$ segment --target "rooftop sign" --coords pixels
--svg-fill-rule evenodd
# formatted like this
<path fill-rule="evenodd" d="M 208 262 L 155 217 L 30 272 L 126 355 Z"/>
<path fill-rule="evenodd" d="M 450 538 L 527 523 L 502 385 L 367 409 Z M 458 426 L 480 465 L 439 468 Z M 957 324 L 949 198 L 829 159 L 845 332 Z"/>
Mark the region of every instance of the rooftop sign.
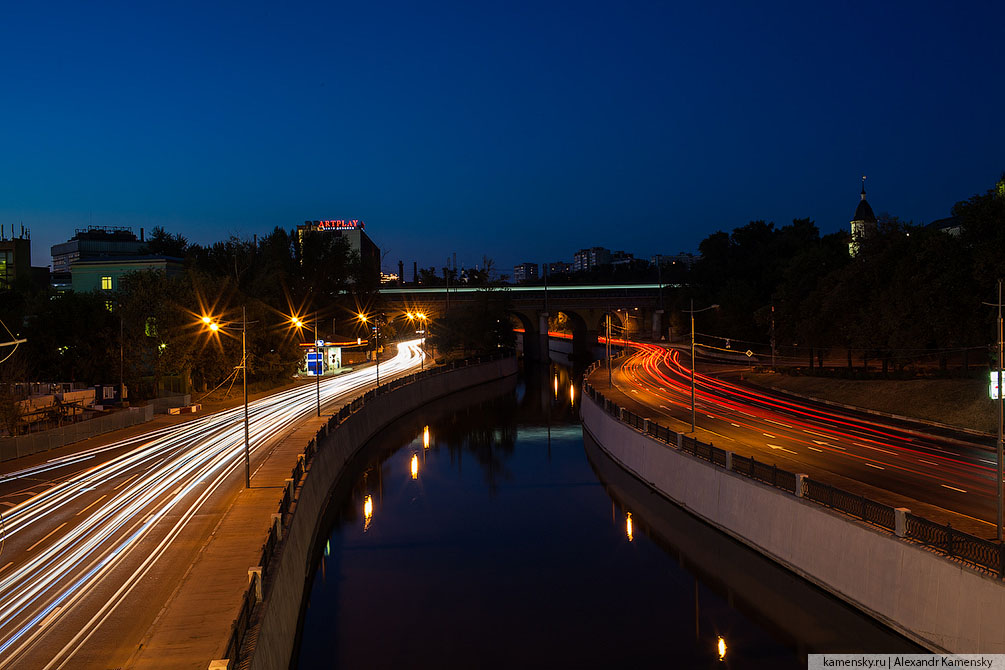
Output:
<path fill-rule="evenodd" d="M 349 220 L 343 220 L 323 220 L 305 221 L 306 225 L 315 227 L 318 230 L 363 230 L 365 227 L 364 221 L 355 219 Z"/>

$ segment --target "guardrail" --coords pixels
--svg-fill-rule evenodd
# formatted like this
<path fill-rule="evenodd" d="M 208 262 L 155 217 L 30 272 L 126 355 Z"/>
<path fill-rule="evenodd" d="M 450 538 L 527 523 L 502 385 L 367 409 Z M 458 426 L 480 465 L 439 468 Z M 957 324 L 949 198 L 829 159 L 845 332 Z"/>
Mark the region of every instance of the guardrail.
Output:
<path fill-rule="evenodd" d="M 263 601 L 263 594 L 282 540 L 284 531 L 296 506 L 297 492 L 324 438 L 352 415 L 364 407 L 367 402 L 414 382 L 465 367 L 505 359 L 514 355 L 512 351 L 506 350 L 496 354 L 465 359 L 397 378 L 368 391 L 344 405 L 323 424 L 314 437 L 308 443 L 292 469 L 269 531 L 261 551 L 259 565 L 249 569 L 249 585 L 242 597 L 242 604 L 238 616 L 233 622 L 223 658 L 210 664 L 210 668 L 245 668 L 250 662 L 250 655 L 254 642 L 247 633 L 254 627 L 258 604 Z"/>
<path fill-rule="evenodd" d="M 806 475 L 787 471 L 769 464 L 706 444 L 623 408 L 585 381 L 602 362 L 594 362 L 584 374 L 584 392 L 609 414 L 627 425 L 672 448 L 733 472 L 894 533 L 899 537 L 916 541 L 937 552 L 1005 580 L 1005 544 L 981 538 L 913 514 L 908 510 L 887 505 L 810 478 Z"/>

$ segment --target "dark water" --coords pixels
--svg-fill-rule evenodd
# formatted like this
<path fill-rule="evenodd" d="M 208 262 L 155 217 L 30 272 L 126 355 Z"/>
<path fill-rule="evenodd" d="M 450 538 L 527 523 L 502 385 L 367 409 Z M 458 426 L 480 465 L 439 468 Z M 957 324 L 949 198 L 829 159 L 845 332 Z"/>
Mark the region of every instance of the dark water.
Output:
<path fill-rule="evenodd" d="M 811 652 L 911 652 L 920 650 L 728 538 L 691 518 L 618 468 L 584 435 L 578 419 L 579 393 L 566 368 L 551 368 L 454 396 L 399 421 L 362 452 L 334 492 L 328 515 L 330 534 L 318 549 L 317 566 L 302 627 L 299 668 L 378 668 L 799 668 Z M 721 636 L 727 647 L 722 661 L 716 646 Z"/>

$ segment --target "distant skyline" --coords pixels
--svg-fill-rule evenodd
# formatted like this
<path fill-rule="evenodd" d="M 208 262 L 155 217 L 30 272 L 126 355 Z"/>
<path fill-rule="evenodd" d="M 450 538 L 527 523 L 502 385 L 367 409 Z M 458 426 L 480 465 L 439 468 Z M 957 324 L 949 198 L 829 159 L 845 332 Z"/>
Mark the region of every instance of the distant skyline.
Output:
<path fill-rule="evenodd" d="M 596 2 L 410 4 L 391 1 L 376 5 L 241 3 L 24 3 L 7 7 L 0 35 L 5 104 L 0 107 L 0 225 L 31 228 L 34 265 L 50 265 L 49 248 L 89 225 L 163 228 L 199 244 L 292 228 L 308 219 L 360 219 L 385 254 L 384 269 L 442 266 L 453 253 L 468 268 L 488 257 L 507 275 L 518 262 L 570 261 L 577 248 L 601 246 L 646 258 L 655 253 L 695 252 L 703 238 L 762 218 L 781 226 L 809 216 L 825 234 L 848 228 L 864 173 L 873 210 L 924 224 L 949 215 L 953 203 L 989 189 L 1005 169 L 1005 88 L 1001 84 L 1005 4 L 999 2 L 783 3 L 634 3 L 622 6 Z"/>

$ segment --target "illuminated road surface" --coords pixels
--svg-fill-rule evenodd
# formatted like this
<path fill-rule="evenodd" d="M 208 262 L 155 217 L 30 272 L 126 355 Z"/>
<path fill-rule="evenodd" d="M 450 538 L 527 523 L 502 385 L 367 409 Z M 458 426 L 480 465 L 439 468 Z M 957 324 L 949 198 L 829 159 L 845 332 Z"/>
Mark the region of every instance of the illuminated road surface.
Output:
<path fill-rule="evenodd" d="M 993 523 L 996 517 L 995 456 L 991 442 L 960 432 L 941 431 L 939 436 L 904 430 L 893 421 L 887 422 L 875 416 L 782 397 L 705 375 L 696 374 L 696 424 L 703 433 L 702 438 L 722 447 L 792 471 L 805 472 L 824 471 L 873 485 L 906 497 Z M 690 361 L 677 350 L 642 344 L 639 350 L 619 365 L 615 384 L 639 403 L 637 412 L 681 432 L 690 432 Z M 597 387 L 602 393 L 607 383 L 606 372 L 593 377 Z"/>
<path fill-rule="evenodd" d="M 143 582 L 161 558 L 169 557 L 172 543 L 213 496 L 243 488 L 244 450 L 244 405 L 229 410 L 66 457 L 0 477 L 0 485 L 14 486 L 31 481 L 36 487 L 20 495 L 33 494 L 2 512 L 4 538 L 0 562 L 0 668 L 17 667 L 47 668 L 78 667 L 73 655 L 96 632 L 133 589 L 150 587 Z M 307 384 L 253 402 L 248 405 L 251 459 L 264 454 L 273 438 L 316 412 L 316 385 Z M 376 369 L 372 366 L 321 382 L 321 404 L 348 399 L 375 382 Z M 379 366 L 383 380 L 420 366 L 419 341 L 400 343 L 398 355 Z"/>

